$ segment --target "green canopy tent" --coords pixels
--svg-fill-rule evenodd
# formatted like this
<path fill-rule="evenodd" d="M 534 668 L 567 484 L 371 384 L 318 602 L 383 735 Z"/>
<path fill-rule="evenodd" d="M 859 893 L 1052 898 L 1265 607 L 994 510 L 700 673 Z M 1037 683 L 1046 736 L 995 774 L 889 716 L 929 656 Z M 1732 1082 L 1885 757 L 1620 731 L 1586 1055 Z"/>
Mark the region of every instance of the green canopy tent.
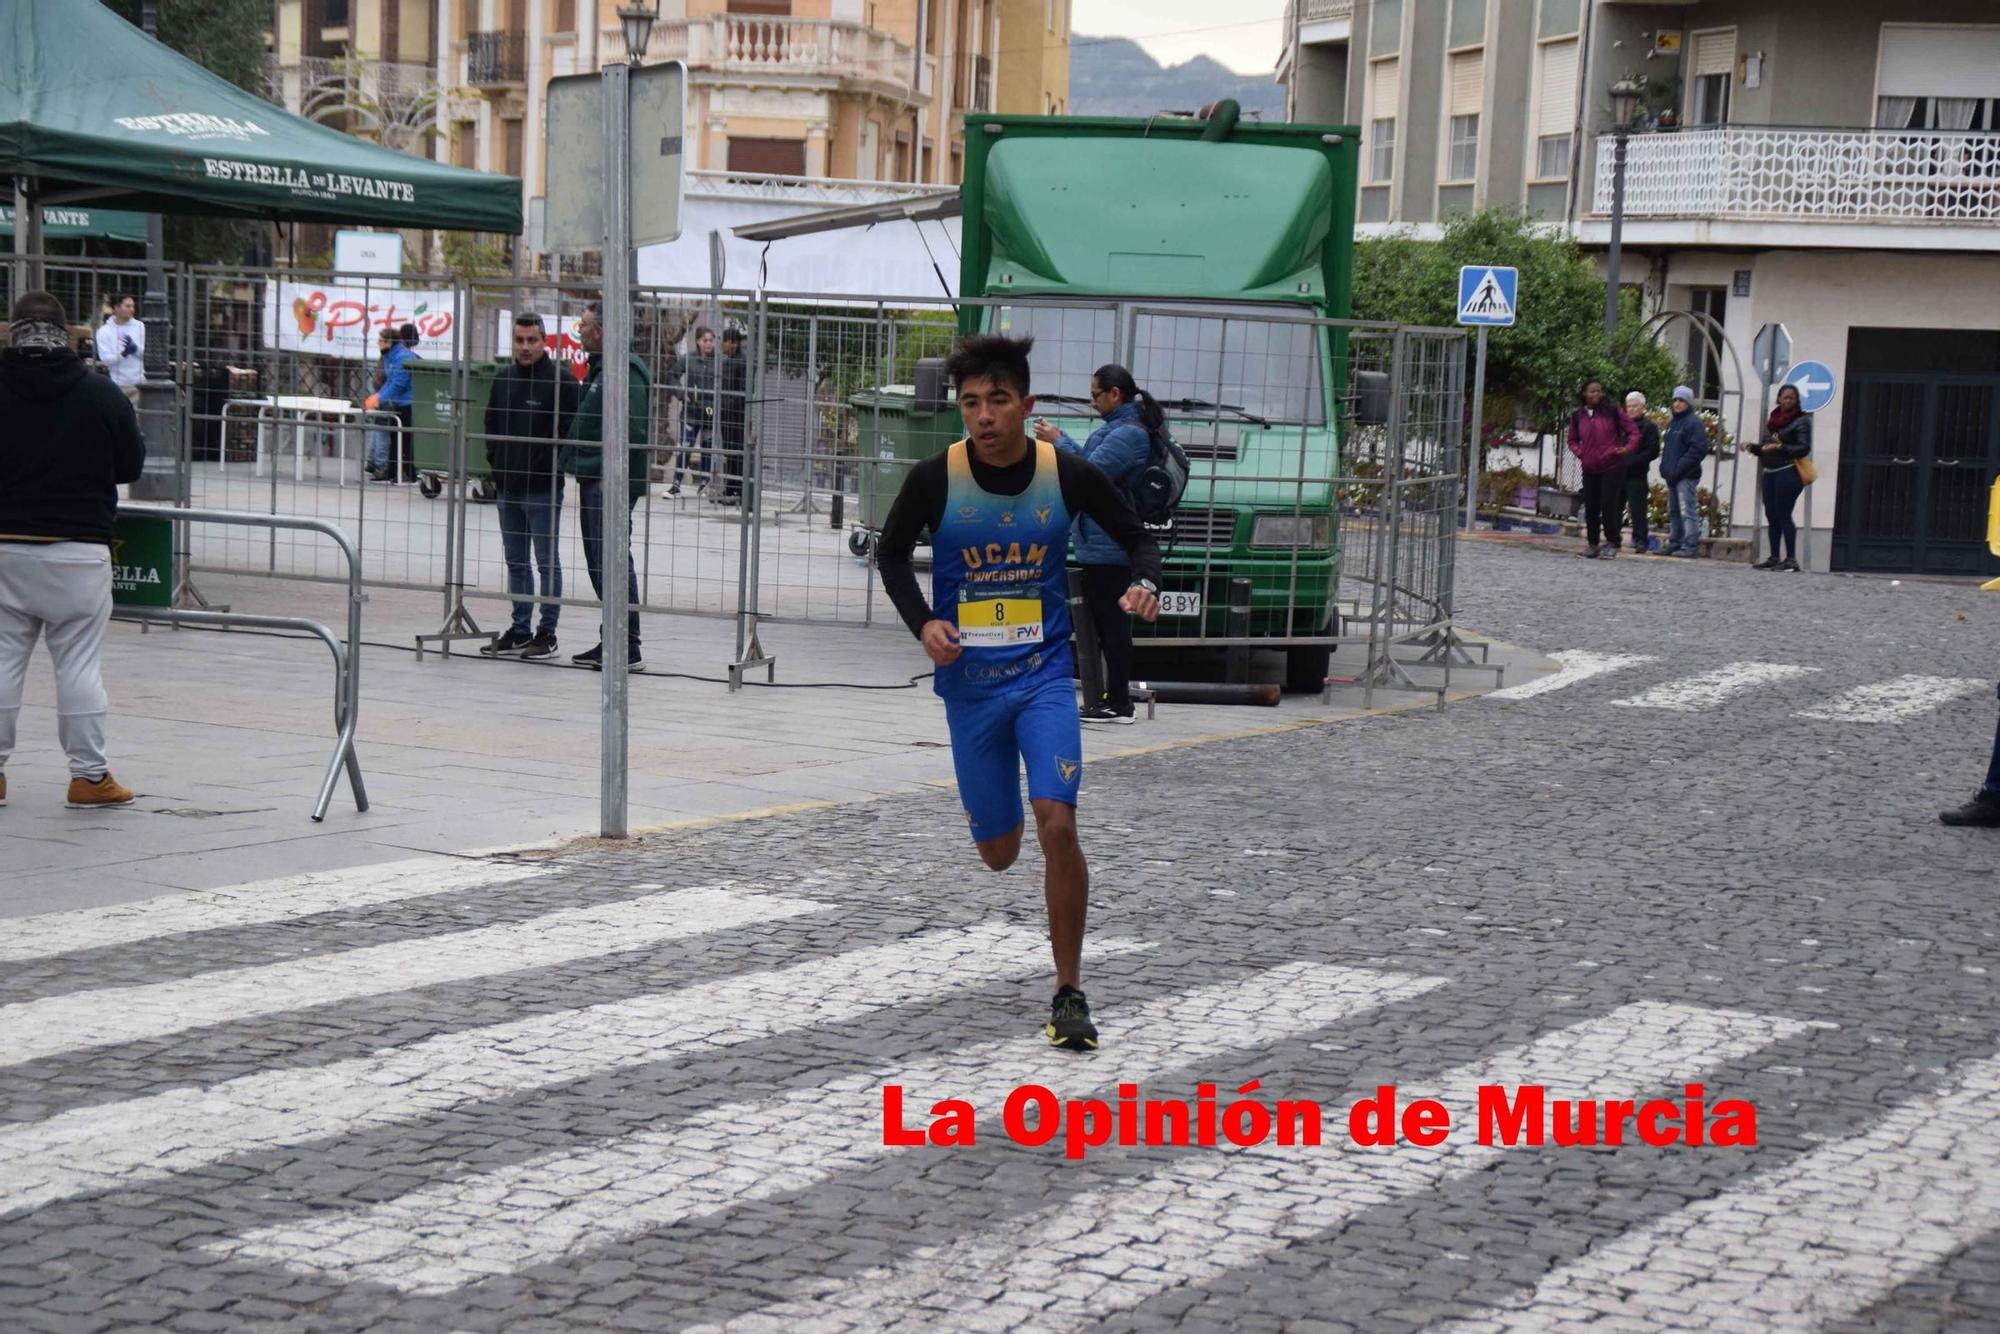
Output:
<path fill-rule="evenodd" d="M 71 205 L 44 206 L 42 234 L 45 240 L 96 239 L 143 245 L 147 238 L 147 217 L 144 213 Z M 0 205 L 0 238 L 12 238 L 15 228 L 15 210 L 9 205 Z"/>
<path fill-rule="evenodd" d="M 16 249 L 39 250 L 40 206 L 82 202 L 113 209 L 317 222 L 337 222 L 519 234 L 522 229 L 520 182 L 515 178 L 444 165 L 378 146 L 296 116 L 218 77 L 153 39 L 95 0 L 7 0 L 0 4 L 0 173 L 26 179 L 20 200 L 30 212 Z"/>

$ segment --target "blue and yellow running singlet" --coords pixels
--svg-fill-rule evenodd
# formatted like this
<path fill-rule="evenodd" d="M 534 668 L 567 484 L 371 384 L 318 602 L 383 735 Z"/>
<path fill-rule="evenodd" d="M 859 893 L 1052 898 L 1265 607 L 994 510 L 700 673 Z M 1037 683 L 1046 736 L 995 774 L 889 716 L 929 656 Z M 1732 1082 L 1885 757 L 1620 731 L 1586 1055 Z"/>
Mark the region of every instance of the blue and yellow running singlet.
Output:
<path fill-rule="evenodd" d="M 934 614 L 957 625 L 963 651 L 956 663 L 936 669 L 935 688 L 942 697 L 966 696 L 1019 687 L 1048 675 L 1068 681 L 1071 671 L 1071 626 L 1065 557 L 1071 518 L 1063 502 L 1055 446 L 1034 440 L 1034 480 L 1020 496 L 996 495 L 979 487 L 972 472 L 969 442 L 962 440 L 949 447 L 947 497 L 939 531 L 932 534 Z"/>

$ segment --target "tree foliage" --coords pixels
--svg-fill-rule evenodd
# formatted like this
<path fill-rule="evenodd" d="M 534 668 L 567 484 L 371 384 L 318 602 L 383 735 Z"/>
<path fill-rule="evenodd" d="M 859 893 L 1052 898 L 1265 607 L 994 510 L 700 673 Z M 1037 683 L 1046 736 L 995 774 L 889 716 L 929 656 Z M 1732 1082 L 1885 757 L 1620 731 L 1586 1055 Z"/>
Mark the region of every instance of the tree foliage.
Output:
<path fill-rule="evenodd" d="M 159 40 L 214 74 L 260 97 L 268 88 L 268 59 L 262 35 L 272 22 L 270 0 L 159 0 L 156 7 Z M 262 224 L 240 219 L 167 214 L 163 216 L 164 258 L 177 262 L 241 262 L 251 239 Z M 141 15 L 141 0 L 105 0 L 108 7 L 138 27 Z"/>
<path fill-rule="evenodd" d="M 1439 241 L 1426 242 L 1401 233 L 1357 242 L 1353 300 L 1355 318 L 1440 326 L 1455 324 L 1459 267 L 1474 264 L 1510 266 L 1520 270 L 1517 324 L 1490 333 L 1487 385 L 1488 421 L 1496 419 L 1494 408 L 1511 401 L 1538 427 L 1553 428 L 1566 417 L 1585 378 L 1601 375 L 1614 398 L 1636 389 L 1662 404 L 1684 372 L 1677 358 L 1658 342 L 1639 336 L 1640 315 L 1629 299 L 1612 353 L 1603 332 L 1604 279 L 1572 239 L 1540 230 L 1522 215 L 1493 210 L 1451 220 Z"/>

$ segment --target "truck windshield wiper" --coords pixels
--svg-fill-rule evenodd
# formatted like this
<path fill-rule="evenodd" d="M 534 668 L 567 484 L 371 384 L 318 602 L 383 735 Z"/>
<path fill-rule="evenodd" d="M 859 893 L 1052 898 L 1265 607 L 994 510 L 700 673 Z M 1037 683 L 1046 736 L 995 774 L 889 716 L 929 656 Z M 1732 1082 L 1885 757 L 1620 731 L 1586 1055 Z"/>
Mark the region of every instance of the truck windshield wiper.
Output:
<path fill-rule="evenodd" d="M 1170 400 L 1159 400 L 1161 407 L 1186 412 L 1225 411 L 1234 413 L 1242 419 L 1267 428 L 1272 422 L 1237 405 L 1190 398 L 1182 398 Z"/>

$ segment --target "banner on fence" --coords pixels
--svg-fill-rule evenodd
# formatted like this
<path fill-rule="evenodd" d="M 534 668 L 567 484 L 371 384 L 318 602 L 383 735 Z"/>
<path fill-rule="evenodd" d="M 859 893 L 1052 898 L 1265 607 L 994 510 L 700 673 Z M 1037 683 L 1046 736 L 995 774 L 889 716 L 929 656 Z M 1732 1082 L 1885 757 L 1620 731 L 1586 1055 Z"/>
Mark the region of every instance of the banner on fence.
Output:
<path fill-rule="evenodd" d="M 375 334 L 380 327 L 415 323 L 419 333 L 418 354 L 426 359 L 450 361 L 454 356 L 453 331 L 457 317 L 455 292 L 451 289 L 417 289 L 388 285 L 350 286 L 275 281 L 266 283 L 264 345 L 269 348 L 359 360 L 374 360 L 378 355 Z"/>
<path fill-rule="evenodd" d="M 542 315 L 548 354 L 569 369 L 574 378 L 582 380 L 588 377 L 588 355 L 574 333 L 576 317 Z M 512 333 L 513 311 L 504 309 L 498 313 L 496 352 L 500 358 L 512 358 Z"/>
<path fill-rule="evenodd" d="M 116 518 L 112 543 L 113 602 L 121 606 L 165 607 L 171 604 L 173 584 L 172 525 L 171 521 L 145 516 L 120 515 Z"/>

